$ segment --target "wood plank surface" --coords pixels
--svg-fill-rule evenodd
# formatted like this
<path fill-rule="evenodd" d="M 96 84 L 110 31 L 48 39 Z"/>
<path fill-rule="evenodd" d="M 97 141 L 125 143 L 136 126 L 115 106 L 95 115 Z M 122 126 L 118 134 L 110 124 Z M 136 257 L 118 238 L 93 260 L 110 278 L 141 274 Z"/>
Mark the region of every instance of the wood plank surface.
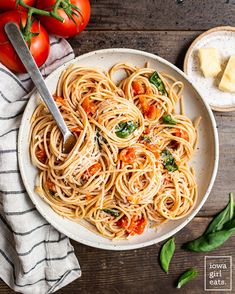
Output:
<path fill-rule="evenodd" d="M 204 258 L 205 254 L 201 254 L 188 252 L 182 249 L 182 244 L 199 236 L 205 229 L 211 218 L 199 218 L 197 217 L 175 236 L 176 248 L 175 254 L 171 262 L 169 273 L 165 274 L 161 269 L 159 265 L 159 250 L 162 244 L 157 244 L 149 247 L 130 251 L 107 251 L 88 247 L 72 241 L 74 248 L 82 269 L 82 277 L 57 292 L 61 294 L 134 294 L 147 294 L 170 293 L 175 293 L 176 289 L 175 284 L 178 277 L 183 271 L 191 267 L 197 268 L 199 272 L 199 277 L 181 289 L 177 289 L 177 293 L 185 293 L 202 294 L 204 287 Z M 205 255 L 216 255 L 231 256 L 235 257 L 235 249 L 232 245 L 235 241 L 235 235 L 221 248 Z M 14 293 L 2 282 L 0 282 L 0 294 L 9 294 Z M 233 287 L 235 290 L 235 278 L 233 281 Z M 219 292 L 209 292 L 215 294 Z"/>
<path fill-rule="evenodd" d="M 91 19 L 87 29 L 96 30 L 179 30 L 205 30 L 215 26 L 226 25 L 235 25 L 235 20 L 234 16 L 235 12 L 235 0 L 186 0 L 181 1 L 173 0 L 166 0 L 162 1 L 156 0 L 138 0 L 134 1 L 118 0 L 91 0 L 91 4 L 92 8 L 91 13 Z M 176 4 L 183 1 L 183 4 Z"/>
<path fill-rule="evenodd" d="M 165 274 L 160 268 L 158 260 L 158 255 L 161 244 L 157 244 L 149 247 L 136 250 L 122 252 L 118 251 L 114 252 L 96 249 L 72 242 L 82 269 L 82 277 L 62 289 L 57 293 L 65 294 L 69 293 L 94 294 L 144 294 L 181 293 L 200 294 L 204 292 L 204 255 L 210 255 L 233 256 L 233 267 L 235 258 L 235 235 L 219 249 L 209 254 L 197 254 L 184 251 L 181 247 L 183 243 L 199 236 L 205 229 L 212 215 L 219 211 L 226 204 L 228 192 L 235 191 L 235 183 L 234 179 L 235 169 L 235 118 L 234 113 L 215 113 L 220 141 L 220 159 L 219 170 L 214 187 L 206 203 L 197 216 L 181 231 L 176 236 L 176 251 L 171 265 L 169 274 Z M 85 32 L 69 41 L 74 49 L 76 56 L 95 50 L 106 48 L 124 47 L 142 50 L 156 54 L 170 61 L 182 69 L 183 60 L 187 49 L 193 40 L 204 30 L 221 25 L 235 25 L 235 0 L 184 0 L 182 5 L 176 4 L 182 1 L 168 0 L 161 1 L 153 0 L 138 0 L 134 1 L 114 0 L 91 0 L 92 13 L 90 22 Z M 178 276 L 189 267 L 196 267 L 199 271 L 199 277 L 187 285 L 181 290 L 175 289 L 175 283 Z M 0 294 L 9 294 L 14 293 L 0 280 Z M 226 294 L 235 293 L 235 277 L 233 277 L 233 292 L 222 292 Z M 219 294 L 212 291 L 211 294 Z"/>

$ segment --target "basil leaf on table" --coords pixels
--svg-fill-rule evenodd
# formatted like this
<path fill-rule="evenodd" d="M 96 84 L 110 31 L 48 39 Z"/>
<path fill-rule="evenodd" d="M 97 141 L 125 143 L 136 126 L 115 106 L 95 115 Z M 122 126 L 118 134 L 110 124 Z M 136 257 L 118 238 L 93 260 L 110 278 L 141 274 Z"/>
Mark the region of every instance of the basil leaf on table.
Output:
<path fill-rule="evenodd" d="M 234 214 L 234 205 L 233 194 L 231 193 L 229 193 L 229 202 L 225 208 L 214 218 L 207 228 L 207 229 L 205 232 L 205 234 L 207 234 L 221 230 L 226 222 L 230 221 L 233 218 Z"/>
<path fill-rule="evenodd" d="M 180 276 L 178 280 L 177 287 L 178 288 L 180 288 L 187 283 L 198 276 L 198 271 L 196 269 L 192 268 L 190 269 L 189 269 Z"/>
<path fill-rule="evenodd" d="M 168 94 L 166 90 L 165 86 L 158 73 L 157 72 L 156 70 L 150 77 L 149 79 L 150 83 L 151 83 L 156 86 L 156 87 L 161 93 L 161 94 L 169 96 L 168 95 Z"/>
<path fill-rule="evenodd" d="M 190 251 L 197 252 L 208 252 L 213 250 L 219 247 L 224 244 L 224 242 L 228 240 L 235 231 L 235 212 L 234 214 L 235 207 L 232 193 L 229 193 L 229 202 L 225 208 L 216 216 L 208 226 L 204 234 L 198 238 L 194 240 L 190 241 L 183 245 L 184 248 Z"/>
<path fill-rule="evenodd" d="M 235 228 L 232 229 L 219 231 L 204 235 L 192 241 L 188 242 L 184 245 L 184 248 L 190 251 L 197 252 L 208 252 L 214 250 L 224 244 L 224 242 L 228 240 L 231 236 L 235 230 Z"/>
<path fill-rule="evenodd" d="M 116 132 L 115 132 L 118 137 L 121 138 L 125 138 L 127 137 L 137 129 L 139 125 L 138 122 L 129 121 L 127 122 L 122 122 L 118 124 L 116 128 Z"/>
<path fill-rule="evenodd" d="M 169 265 L 173 256 L 175 249 L 175 247 L 174 238 L 170 238 L 166 243 L 165 242 L 161 249 L 160 254 L 160 263 L 163 270 L 167 273 L 168 273 Z"/>
<path fill-rule="evenodd" d="M 172 117 L 171 115 L 164 115 L 163 118 L 163 122 L 167 124 L 174 125 L 178 124 L 177 123 Z"/>
<path fill-rule="evenodd" d="M 169 150 L 166 149 L 162 151 L 161 154 L 162 159 L 164 167 L 168 170 L 168 171 L 173 172 L 179 169 L 178 168 L 178 167 L 173 156 Z"/>
<path fill-rule="evenodd" d="M 118 213 L 120 212 L 114 209 L 102 209 L 103 212 L 104 210 L 104 212 L 109 214 L 115 217 L 117 217 L 121 214 Z"/>

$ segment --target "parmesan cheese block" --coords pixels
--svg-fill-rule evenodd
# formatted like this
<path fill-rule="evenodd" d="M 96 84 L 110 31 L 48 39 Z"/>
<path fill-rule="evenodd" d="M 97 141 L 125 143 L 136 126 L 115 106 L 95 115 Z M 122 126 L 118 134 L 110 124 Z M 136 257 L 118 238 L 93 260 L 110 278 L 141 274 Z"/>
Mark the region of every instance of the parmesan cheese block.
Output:
<path fill-rule="evenodd" d="M 205 77 L 215 77 L 221 70 L 220 57 L 217 49 L 213 48 L 200 48 L 198 51 L 199 58 L 200 62 L 200 66 L 203 73 Z"/>
<path fill-rule="evenodd" d="M 223 91 L 231 92 L 235 92 L 235 55 L 231 56 L 228 62 L 221 80 L 219 85 L 219 89 Z"/>

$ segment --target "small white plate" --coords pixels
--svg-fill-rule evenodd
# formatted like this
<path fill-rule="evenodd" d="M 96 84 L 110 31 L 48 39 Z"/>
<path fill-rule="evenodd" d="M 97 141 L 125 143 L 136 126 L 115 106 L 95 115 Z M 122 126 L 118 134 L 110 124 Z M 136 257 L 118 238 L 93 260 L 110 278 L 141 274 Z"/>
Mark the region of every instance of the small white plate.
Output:
<path fill-rule="evenodd" d="M 218 111 L 235 111 L 235 93 L 224 92 L 218 89 L 218 85 L 220 81 L 228 60 L 231 55 L 235 55 L 235 27 L 225 26 L 210 29 L 196 38 L 189 48 L 186 54 L 184 62 L 184 71 L 187 75 L 190 80 L 194 85 L 200 92 L 202 96 L 209 104 L 213 110 Z M 218 50 L 221 57 L 222 66 L 222 70 L 216 78 L 205 78 L 202 73 L 200 68 L 198 54 L 198 49 L 203 47 L 207 48 L 210 47 L 215 48 Z"/>
<path fill-rule="evenodd" d="M 38 94 L 34 93 L 28 103 L 23 116 L 19 134 L 18 151 L 20 169 L 23 181 L 29 196 L 38 210 L 45 218 L 50 223 L 57 229 L 69 237 L 81 243 L 94 247 L 113 250 L 123 250 L 134 249 L 154 244 L 159 242 L 173 235 L 185 226 L 196 214 L 205 202 L 210 192 L 217 173 L 219 153 L 218 148 L 218 136 L 215 121 L 212 112 L 209 107 L 203 100 L 198 92 L 188 80 L 185 74 L 169 62 L 155 55 L 136 50 L 128 49 L 106 49 L 89 53 L 81 56 L 59 68 L 46 79 L 46 83 L 51 93 L 55 92 L 58 79 L 62 71 L 71 63 L 77 63 L 82 66 L 95 66 L 107 71 L 114 64 L 120 62 L 126 62 L 143 67 L 147 61 L 150 63 L 151 67 L 161 71 L 167 72 L 183 82 L 185 86 L 184 92 L 185 110 L 187 114 L 192 120 L 201 115 L 202 119 L 199 129 L 199 141 L 198 148 L 191 162 L 195 169 L 199 195 L 197 202 L 194 208 L 188 216 L 180 220 L 174 221 L 170 221 L 160 226 L 158 230 L 148 229 L 142 235 L 134 237 L 128 240 L 116 241 L 108 240 L 100 235 L 92 232 L 78 223 L 62 217 L 53 211 L 50 206 L 43 201 L 38 194 L 34 193 L 35 179 L 38 172 L 31 162 L 29 152 L 29 139 L 30 121 L 33 113 L 38 104 Z"/>

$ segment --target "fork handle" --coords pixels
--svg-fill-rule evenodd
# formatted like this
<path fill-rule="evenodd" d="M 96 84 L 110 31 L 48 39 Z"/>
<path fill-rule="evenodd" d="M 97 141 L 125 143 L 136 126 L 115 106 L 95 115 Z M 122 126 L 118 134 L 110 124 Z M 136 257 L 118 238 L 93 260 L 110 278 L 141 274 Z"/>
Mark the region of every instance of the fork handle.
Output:
<path fill-rule="evenodd" d="M 37 65 L 34 60 L 28 47 L 24 40 L 20 31 L 17 25 L 12 22 L 10 22 L 5 25 L 5 31 L 18 55 L 24 65 L 32 80 L 37 89 L 40 94 L 42 99 L 48 108 L 57 124 L 63 135 L 64 136 L 70 132 L 52 96 L 49 91 L 41 74 Z"/>

